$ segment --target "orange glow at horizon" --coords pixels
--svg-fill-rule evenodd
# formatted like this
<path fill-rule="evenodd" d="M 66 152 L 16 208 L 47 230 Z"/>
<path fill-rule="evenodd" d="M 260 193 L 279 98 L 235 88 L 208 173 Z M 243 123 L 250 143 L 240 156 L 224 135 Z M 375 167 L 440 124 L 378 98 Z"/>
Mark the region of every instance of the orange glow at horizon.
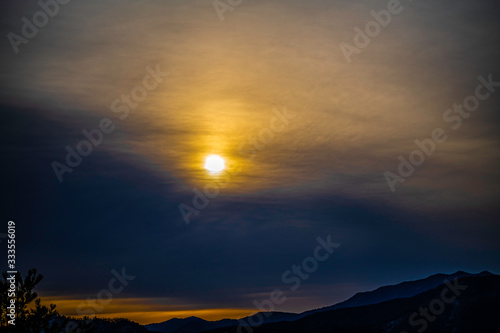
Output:
<path fill-rule="evenodd" d="M 173 318 L 185 318 L 193 316 L 201 318 L 205 320 L 214 321 L 224 319 L 239 319 L 256 313 L 258 310 L 252 309 L 217 308 L 205 309 L 188 309 L 186 305 L 172 305 L 158 304 L 156 300 L 140 298 L 136 299 L 132 298 L 127 298 L 123 299 L 114 299 L 111 303 L 102 305 L 103 311 L 95 311 L 95 316 L 99 318 L 126 318 L 142 325 L 163 322 Z M 78 318 L 83 318 L 85 314 L 78 315 L 78 311 L 79 307 L 82 311 L 87 311 L 93 307 L 84 299 L 66 299 L 63 297 L 42 297 L 42 304 L 47 305 L 51 303 L 56 304 L 58 312 L 62 315 Z"/>
<path fill-rule="evenodd" d="M 96 317 L 103 318 L 125 318 L 143 325 L 163 322 L 175 318 L 183 319 L 193 316 L 209 321 L 215 321 L 225 319 L 239 319 L 254 314 L 259 311 L 252 309 L 200 309 L 198 310 L 168 311 L 137 312 L 120 312 L 101 314 L 96 314 Z M 83 316 L 75 316 L 79 318 Z"/>

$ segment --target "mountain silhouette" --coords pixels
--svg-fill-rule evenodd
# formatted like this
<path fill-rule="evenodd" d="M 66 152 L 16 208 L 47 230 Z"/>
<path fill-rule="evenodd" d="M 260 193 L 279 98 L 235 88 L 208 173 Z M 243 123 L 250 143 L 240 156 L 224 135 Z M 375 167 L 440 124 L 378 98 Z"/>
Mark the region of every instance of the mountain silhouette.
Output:
<path fill-rule="evenodd" d="M 483 317 L 493 311 L 498 303 L 500 295 L 500 277 L 486 271 L 474 274 L 459 271 L 453 274 L 436 274 L 423 279 L 404 282 L 394 285 L 384 286 L 372 291 L 358 293 L 347 300 L 327 307 L 308 311 L 299 314 L 279 312 L 259 313 L 243 318 L 244 323 L 255 322 L 263 324 L 256 327 L 238 327 L 241 323 L 237 320 L 226 319 L 217 321 L 207 321 L 194 317 L 183 319 L 172 319 L 162 323 L 145 325 L 148 330 L 164 333 L 197 333 L 208 332 L 212 333 L 249 332 L 384 332 L 416 331 L 409 321 L 410 316 L 422 306 L 429 305 L 444 288 L 448 288 L 445 281 L 466 281 L 467 288 L 456 302 L 447 306 L 444 312 L 453 312 L 456 317 L 443 315 L 426 325 L 443 328 L 448 327 L 462 327 L 481 324 L 475 322 L 477 318 L 483 318 L 483 324 L 489 327 L 496 327 L 500 332 L 500 324 L 496 325 L 493 321 L 494 315 Z M 483 309 L 481 316 L 471 304 Z M 251 316 L 255 320 L 248 320 Z M 425 332 L 439 332 L 429 330 Z"/>
<path fill-rule="evenodd" d="M 494 275 L 486 276 L 466 276 L 441 285 L 412 297 L 394 299 L 375 304 L 355 307 L 349 307 L 317 312 L 293 321 L 284 321 L 277 323 L 270 323 L 248 329 L 235 326 L 212 330 L 204 333 L 339 333 L 390 333 L 413 332 L 438 333 L 459 333 L 500 332 L 500 319 L 497 313 L 500 300 L 500 276 Z M 466 287 L 453 301 L 447 304 L 442 301 L 444 292 L 445 297 L 451 298 L 450 284 L 455 284 Z"/>
<path fill-rule="evenodd" d="M 358 293 L 347 300 L 334 305 L 314 310 L 307 311 L 299 315 L 302 317 L 313 313 L 343 308 L 352 307 L 375 304 L 394 299 L 411 297 L 441 285 L 445 279 L 449 280 L 453 280 L 457 278 L 468 277 L 493 276 L 492 273 L 485 271 L 476 274 L 472 274 L 461 271 L 457 271 L 456 273 L 450 274 L 436 274 L 423 279 L 412 281 L 408 281 L 393 285 L 384 286 L 372 291 Z"/>
<path fill-rule="evenodd" d="M 225 319 L 217 321 L 208 321 L 195 317 L 187 317 L 189 318 L 181 319 L 175 318 L 164 322 L 145 325 L 148 330 L 164 333 L 187 333 L 202 332 L 213 329 L 240 325 L 240 321 L 233 319 Z M 250 316 L 243 318 L 246 323 L 251 322 L 258 322 L 260 318 L 263 318 L 263 323 L 271 323 L 285 321 L 295 320 L 298 318 L 298 314 L 293 313 L 277 312 L 267 313 L 259 312 Z"/>

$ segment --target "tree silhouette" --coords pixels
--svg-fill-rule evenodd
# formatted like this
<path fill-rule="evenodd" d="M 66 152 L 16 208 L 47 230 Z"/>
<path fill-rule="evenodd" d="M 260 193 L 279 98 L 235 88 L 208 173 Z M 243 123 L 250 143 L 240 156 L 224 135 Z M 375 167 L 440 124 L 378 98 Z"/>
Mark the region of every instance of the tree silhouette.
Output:
<path fill-rule="evenodd" d="M 56 305 L 50 304 L 48 307 L 41 304 L 41 300 L 38 295 L 34 290 L 43 278 L 42 274 L 38 274 L 36 269 L 30 269 L 24 279 L 19 272 L 14 275 L 15 279 L 15 309 L 16 307 L 15 325 L 9 325 L 9 311 L 8 307 L 11 303 L 9 293 L 11 283 L 8 279 L 13 275 L 3 271 L 0 281 L 0 333 L 6 332 L 11 333 L 81 333 L 138 332 L 145 333 L 150 331 L 140 325 L 127 319 L 99 319 L 95 317 L 72 318 L 60 315 L 56 309 Z"/>
<path fill-rule="evenodd" d="M 52 320 L 60 317 L 56 309 L 56 305 L 52 304 L 48 307 L 41 304 L 41 300 L 38 295 L 34 290 L 35 286 L 43 279 L 43 275 L 37 273 L 36 269 L 30 269 L 24 280 L 19 272 L 15 274 L 15 301 L 16 314 L 15 325 L 9 325 L 8 309 L 7 308 L 10 304 L 9 290 L 10 284 L 8 272 L 3 272 L 0 282 L 0 325 L 3 332 L 24 332 L 28 333 L 35 332 L 37 333 L 42 332 L 48 333 L 55 332 L 61 332 L 65 320 Z"/>

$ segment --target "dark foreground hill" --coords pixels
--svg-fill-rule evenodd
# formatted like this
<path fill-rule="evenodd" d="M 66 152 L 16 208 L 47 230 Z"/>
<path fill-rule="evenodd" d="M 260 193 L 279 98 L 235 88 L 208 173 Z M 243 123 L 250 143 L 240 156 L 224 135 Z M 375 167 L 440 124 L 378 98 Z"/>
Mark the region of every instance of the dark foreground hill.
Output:
<path fill-rule="evenodd" d="M 235 326 L 209 331 L 207 333 L 306 333 L 398 333 L 402 332 L 455 333 L 500 332 L 500 317 L 498 313 L 500 301 L 500 276 L 465 277 L 454 280 L 409 298 L 400 298 L 371 305 L 336 309 L 315 313 L 294 321 L 265 324 L 258 327 L 239 327 Z"/>

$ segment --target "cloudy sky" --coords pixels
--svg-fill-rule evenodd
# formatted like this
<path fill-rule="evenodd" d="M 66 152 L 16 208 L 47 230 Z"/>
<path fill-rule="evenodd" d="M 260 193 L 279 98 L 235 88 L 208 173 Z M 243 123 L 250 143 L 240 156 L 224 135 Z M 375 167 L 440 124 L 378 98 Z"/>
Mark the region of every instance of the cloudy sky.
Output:
<path fill-rule="evenodd" d="M 13 220 L 17 226 L 17 259 L 20 272 L 35 266 L 45 277 L 39 292 L 44 299 L 55 302 L 63 314 L 77 315 L 82 302 L 106 289 L 115 269 L 136 277 L 95 315 L 127 317 L 142 323 L 194 315 L 209 319 L 228 317 L 237 318 L 257 311 L 252 301 L 265 299 L 275 287 L 286 291 L 287 300 L 276 309 L 297 312 L 338 302 L 359 291 L 441 272 L 488 270 L 500 274 L 498 163 L 499 159 L 500 55 L 500 7 L 496 1 L 415 1 L 275 0 L 244 0 L 237 5 L 210 1 L 81 1 L 75 0 L 47 8 L 53 16 L 38 14 L 43 8 L 35 1 L 13 3 L 2 0 L 0 98 L 4 184 L 4 221 Z M 318 239 L 329 237 L 341 246 L 293 291 L 282 280 L 282 274 L 313 254 Z M 77 150 L 87 131 L 95 130 L 104 122 L 111 129 L 74 168 L 66 163 L 67 147 Z M 428 143 L 436 130 L 446 137 L 430 154 L 419 153 L 415 140 Z M 205 158 L 213 153 L 225 159 L 225 171 L 213 174 L 204 169 Z M 401 159 L 410 160 L 419 160 L 410 176 L 401 174 Z M 375 23 L 371 10 L 386 18 L 385 28 Z M 196 193 L 209 190 L 212 197 L 196 201 Z M 474 111 L 456 109 L 465 103 Z M 388 174 L 400 177 L 390 185 Z"/>

